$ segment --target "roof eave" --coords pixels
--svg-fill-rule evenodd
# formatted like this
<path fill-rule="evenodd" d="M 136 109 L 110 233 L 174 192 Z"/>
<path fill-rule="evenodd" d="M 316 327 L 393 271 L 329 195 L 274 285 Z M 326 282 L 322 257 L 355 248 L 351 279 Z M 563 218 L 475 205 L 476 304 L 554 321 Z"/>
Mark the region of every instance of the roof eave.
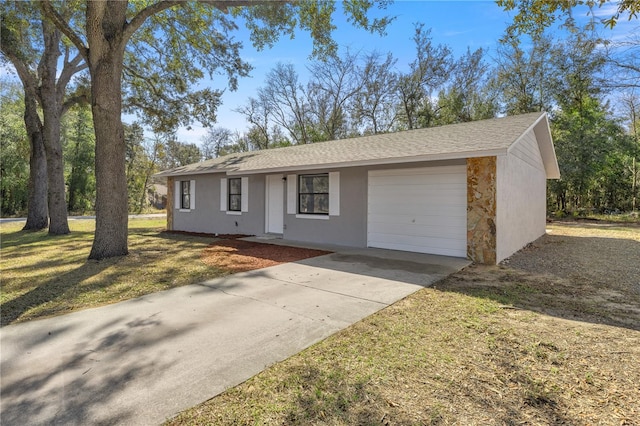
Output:
<path fill-rule="evenodd" d="M 421 156 L 401 157 L 345 162 L 325 163 L 289 166 L 248 170 L 239 170 L 227 171 L 227 175 L 244 175 L 274 173 L 282 173 L 309 170 L 329 169 L 355 167 L 375 166 L 379 165 L 404 164 L 438 161 L 455 160 L 480 157 L 506 155 L 506 149 L 494 149 L 492 150 L 474 151 L 466 152 L 438 154 Z"/>

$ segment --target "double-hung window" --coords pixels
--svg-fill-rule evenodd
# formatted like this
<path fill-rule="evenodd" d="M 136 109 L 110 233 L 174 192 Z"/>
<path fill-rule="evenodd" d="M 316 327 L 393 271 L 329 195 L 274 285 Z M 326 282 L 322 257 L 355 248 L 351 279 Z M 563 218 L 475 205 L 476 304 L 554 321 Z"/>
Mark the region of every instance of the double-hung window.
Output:
<path fill-rule="evenodd" d="M 191 185 L 189 180 L 180 182 L 180 209 L 190 209 L 191 205 Z"/>
<path fill-rule="evenodd" d="M 329 215 L 329 173 L 319 174 L 299 175 L 298 190 L 298 214 L 308 214 Z"/>
<path fill-rule="evenodd" d="M 228 178 L 228 211 L 241 211 L 242 203 L 242 185 L 241 178 Z"/>

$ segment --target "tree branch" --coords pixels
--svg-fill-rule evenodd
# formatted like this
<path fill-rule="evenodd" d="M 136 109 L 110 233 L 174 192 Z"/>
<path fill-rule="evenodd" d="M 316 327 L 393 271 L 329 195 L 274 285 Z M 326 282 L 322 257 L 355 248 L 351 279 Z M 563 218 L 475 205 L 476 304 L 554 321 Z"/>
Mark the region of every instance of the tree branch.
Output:
<path fill-rule="evenodd" d="M 61 101 L 62 100 L 72 76 L 81 71 L 89 67 L 85 62 L 78 64 L 82 59 L 81 55 L 77 55 L 72 61 L 64 64 L 63 69 L 58 79 L 56 85 L 56 89 L 57 95 Z"/>
<path fill-rule="evenodd" d="M 44 0 L 40 3 L 43 14 L 66 36 L 67 36 L 76 47 L 81 55 L 88 61 L 88 49 L 80 37 L 68 24 L 65 20 L 52 6 L 50 0 Z"/>
<path fill-rule="evenodd" d="M 128 40 L 140 27 L 149 17 L 172 7 L 184 3 L 180 0 L 162 0 L 149 6 L 139 12 L 127 25 L 123 35 L 124 40 Z M 202 3 L 208 4 L 220 10 L 225 13 L 227 13 L 229 7 L 239 7 L 270 3 L 269 1 L 233 0 L 198 0 Z"/>
<path fill-rule="evenodd" d="M 3 48 L 1 51 L 7 57 L 14 67 L 20 79 L 25 87 L 30 86 L 37 87 L 37 80 L 36 78 L 29 69 L 27 65 L 16 56 L 13 52 Z"/>
<path fill-rule="evenodd" d="M 134 18 L 127 24 L 123 34 L 123 40 L 126 41 L 135 33 L 149 17 L 181 3 L 183 2 L 179 0 L 163 0 L 149 6 L 138 12 Z"/>
<path fill-rule="evenodd" d="M 88 104 L 90 100 L 89 96 L 85 94 L 81 94 L 83 95 L 79 95 L 73 96 L 69 98 L 63 103 L 62 108 L 61 115 L 64 115 L 69 109 L 75 105 L 82 104 Z"/>

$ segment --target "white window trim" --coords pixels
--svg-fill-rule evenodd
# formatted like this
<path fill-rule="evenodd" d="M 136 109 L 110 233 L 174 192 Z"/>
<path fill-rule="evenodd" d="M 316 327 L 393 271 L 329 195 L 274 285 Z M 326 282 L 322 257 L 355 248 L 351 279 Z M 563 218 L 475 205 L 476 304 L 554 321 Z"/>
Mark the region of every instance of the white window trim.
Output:
<path fill-rule="evenodd" d="M 300 219 L 314 219 L 325 220 L 329 220 L 329 215 L 323 214 L 296 214 L 295 218 Z"/>
<path fill-rule="evenodd" d="M 249 198 L 249 187 L 248 182 L 249 178 L 247 177 L 242 177 L 241 180 L 241 212 L 248 212 Z"/>
<path fill-rule="evenodd" d="M 189 209 L 182 208 L 182 201 L 181 184 L 184 180 L 174 180 L 174 205 L 175 209 L 179 212 L 183 212 L 188 213 L 195 209 L 195 180 L 190 180 L 190 204 Z"/>
<path fill-rule="evenodd" d="M 227 202 L 228 204 L 227 193 L 228 188 L 227 185 L 227 179 L 225 178 L 221 178 L 220 183 L 220 211 L 227 212 Z"/>
<path fill-rule="evenodd" d="M 228 210 L 228 178 L 221 178 L 220 183 L 221 190 L 220 193 L 220 211 L 226 212 L 229 215 L 240 215 L 248 212 L 249 198 L 249 177 L 241 177 L 241 211 L 234 211 Z"/>
<path fill-rule="evenodd" d="M 297 206 L 297 175 L 293 174 L 287 176 L 287 214 L 292 214 L 290 215 L 296 214 Z"/>
<path fill-rule="evenodd" d="M 329 216 L 340 216 L 340 172 L 329 172 Z"/>
<path fill-rule="evenodd" d="M 190 199 L 190 210 L 195 210 L 196 206 L 195 202 L 196 200 L 196 181 L 194 180 L 190 180 L 190 195 L 189 193 Z"/>
<path fill-rule="evenodd" d="M 298 218 L 328 219 L 328 216 L 340 216 L 340 172 L 329 172 L 329 211 L 328 215 L 319 215 L 301 214 L 297 212 L 298 192 L 297 184 L 299 175 L 293 174 L 287 176 L 287 214 L 294 215 Z"/>

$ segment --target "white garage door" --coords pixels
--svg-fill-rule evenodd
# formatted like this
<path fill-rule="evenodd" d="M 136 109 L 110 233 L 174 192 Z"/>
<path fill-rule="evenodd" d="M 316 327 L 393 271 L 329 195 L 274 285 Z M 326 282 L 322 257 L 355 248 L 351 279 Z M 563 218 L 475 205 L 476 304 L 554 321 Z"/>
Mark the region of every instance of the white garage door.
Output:
<path fill-rule="evenodd" d="M 373 247 L 462 257 L 466 257 L 467 220 L 466 216 L 467 194 L 466 166 L 430 167 L 425 168 L 370 171 L 368 177 L 368 246 Z"/>

